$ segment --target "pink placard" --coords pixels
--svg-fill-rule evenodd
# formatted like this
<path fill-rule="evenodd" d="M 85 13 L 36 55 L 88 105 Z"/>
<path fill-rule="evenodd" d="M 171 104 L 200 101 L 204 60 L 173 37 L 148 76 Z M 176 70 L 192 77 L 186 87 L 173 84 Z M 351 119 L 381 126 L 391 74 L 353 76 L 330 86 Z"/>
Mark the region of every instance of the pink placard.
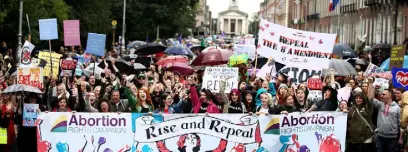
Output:
<path fill-rule="evenodd" d="M 79 20 L 65 20 L 63 21 L 64 27 L 64 42 L 65 46 L 79 46 L 80 44 L 80 33 Z"/>

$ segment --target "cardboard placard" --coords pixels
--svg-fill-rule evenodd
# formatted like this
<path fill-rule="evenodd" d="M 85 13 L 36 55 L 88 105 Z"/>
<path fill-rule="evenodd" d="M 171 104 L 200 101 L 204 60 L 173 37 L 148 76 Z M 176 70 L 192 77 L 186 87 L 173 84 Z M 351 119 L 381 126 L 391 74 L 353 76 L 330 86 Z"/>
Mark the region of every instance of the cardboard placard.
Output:
<path fill-rule="evenodd" d="M 395 45 L 397 46 L 392 46 L 390 54 L 390 58 L 389 69 L 396 68 L 402 68 L 403 66 L 404 61 L 404 57 L 406 50 L 406 45 Z"/>

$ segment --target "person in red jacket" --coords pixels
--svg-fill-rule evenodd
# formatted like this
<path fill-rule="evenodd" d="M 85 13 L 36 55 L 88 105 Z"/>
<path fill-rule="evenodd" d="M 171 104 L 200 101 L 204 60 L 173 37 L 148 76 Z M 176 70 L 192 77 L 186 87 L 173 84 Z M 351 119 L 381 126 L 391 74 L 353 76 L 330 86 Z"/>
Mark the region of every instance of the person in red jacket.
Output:
<path fill-rule="evenodd" d="M 193 108 L 193 113 L 197 114 L 198 113 L 220 113 L 220 112 L 217 106 L 212 102 L 211 97 L 212 94 L 211 94 L 210 90 L 204 89 L 202 89 L 198 96 L 196 86 L 193 85 L 195 84 L 190 84 L 190 90 L 191 100 Z"/>

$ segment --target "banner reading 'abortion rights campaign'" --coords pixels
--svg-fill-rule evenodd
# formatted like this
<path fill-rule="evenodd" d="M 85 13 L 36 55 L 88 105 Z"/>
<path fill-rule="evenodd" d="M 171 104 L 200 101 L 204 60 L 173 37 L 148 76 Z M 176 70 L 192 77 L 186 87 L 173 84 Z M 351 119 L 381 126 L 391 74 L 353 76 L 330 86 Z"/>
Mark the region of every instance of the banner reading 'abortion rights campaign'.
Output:
<path fill-rule="evenodd" d="M 214 115 L 179 114 L 167 115 L 150 115 L 131 113 L 118 114 L 114 113 L 41 113 L 36 123 L 38 127 L 38 151 L 45 151 L 58 152 L 62 151 L 105 152 L 147 151 L 151 152 L 162 151 L 190 151 L 194 152 L 203 151 L 233 151 L 242 152 L 246 151 L 273 152 L 296 151 L 300 152 L 315 151 L 345 151 L 345 139 L 347 115 L 343 113 L 317 112 L 319 113 L 293 113 L 289 115 L 271 115 L 267 116 L 218 114 Z"/>

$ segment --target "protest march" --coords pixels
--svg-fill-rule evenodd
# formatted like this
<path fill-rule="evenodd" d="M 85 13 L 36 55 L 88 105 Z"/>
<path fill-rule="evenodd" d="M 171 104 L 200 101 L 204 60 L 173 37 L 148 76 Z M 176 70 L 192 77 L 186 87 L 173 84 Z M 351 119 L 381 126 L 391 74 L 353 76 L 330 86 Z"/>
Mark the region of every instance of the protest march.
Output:
<path fill-rule="evenodd" d="M 176 152 L 368 152 L 408 152 L 408 65 L 407 54 L 408 38 L 403 42 L 385 49 L 372 48 L 369 52 L 357 45 L 355 50 L 338 42 L 339 36 L 335 34 L 306 31 L 276 24 L 260 17 L 258 34 L 229 35 L 223 32 L 216 34 L 207 33 L 198 37 L 178 35 L 153 41 L 137 40 L 126 42 L 121 38 L 117 40 L 108 33 L 82 32 L 82 20 L 77 19 L 60 21 L 56 18 L 41 18 L 37 20 L 39 34 L 35 36 L 42 42 L 38 44 L 26 39 L 20 48 L 10 49 L 3 45 L 0 46 L 0 152 Z M 58 40 L 62 40 L 63 44 L 58 51 L 51 46 Z M 116 27 L 116 21 L 111 23 Z M 390 55 L 380 54 L 386 52 Z"/>

